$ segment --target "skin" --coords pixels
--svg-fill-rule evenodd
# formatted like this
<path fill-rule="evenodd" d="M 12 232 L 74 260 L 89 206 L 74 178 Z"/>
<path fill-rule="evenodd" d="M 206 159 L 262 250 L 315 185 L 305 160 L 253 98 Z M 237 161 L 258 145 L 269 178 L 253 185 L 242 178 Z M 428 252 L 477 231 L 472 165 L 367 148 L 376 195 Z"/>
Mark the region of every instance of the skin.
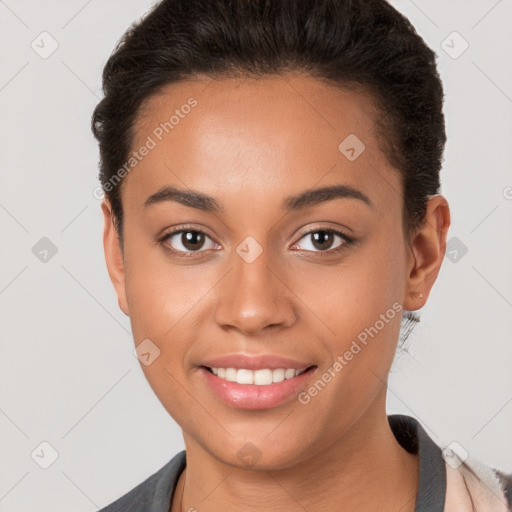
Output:
<path fill-rule="evenodd" d="M 179 481 L 170 511 L 225 512 L 243 510 L 326 511 L 343 505 L 343 510 L 413 512 L 418 487 L 418 459 L 400 447 L 389 426 L 386 411 L 386 383 L 399 338 L 401 311 L 307 404 L 300 404 L 295 396 L 276 407 L 260 410 L 235 409 L 220 400 L 204 383 L 198 364 L 205 359 L 232 353 L 273 354 L 318 365 L 305 384 L 306 390 L 346 351 L 360 332 L 372 325 L 396 302 L 409 311 L 424 307 L 443 261 L 450 218 L 448 201 L 439 194 L 429 200 L 425 221 L 408 241 L 404 236 L 401 217 L 403 202 L 399 172 L 388 164 L 374 130 L 375 104 L 365 93 L 336 89 L 304 74 L 295 73 L 256 80 L 245 78 L 214 80 L 205 77 L 167 86 L 162 93 L 151 98 L 136 125 L 133 149 L 139 148 L 156 127 L 192 96 L 199 102 L 124 179 L 121 194 L 124 211 L 124 248 L 122 252 L 107 199 L 103 201 L 105 261 L 122 310 L 130 319 L 136 345 L 148 337 L 160 349 L 160 356 L 142 370 L 161 403 L 182 428 L 188 464 Z M 340 184 L 350 185 L 371 198 L 372 208 L 355 198 L 337 198 L 290 213 L 282 209 L 283 199 L 309 189 Z M 166 184 L 214 196 L 226 209 L 220 213 L 205 212 L 170 200 L 144 207 L 145 199 Z M 195 253 L 182 243 L 181 233 L 159 243 L 164 230 L 185 225 L 208 234 Z M 318 249 L 310 234 L 332 227 L 357 239 L 339 254 L 321 255 L 345 243 L 338 236 Z M 366 150 L 353 162 L 343 156 L 337 145 L 352 133 L 365 143 Z M 248 235 L 256 239 L 264 252 L 249 264 L 235 250 Z M 249 468 L 236 455 L 248 441 L 257 447 L 260 458 Z M 166 247 L 192 252 L 192 258 L 173 256 Z"/>

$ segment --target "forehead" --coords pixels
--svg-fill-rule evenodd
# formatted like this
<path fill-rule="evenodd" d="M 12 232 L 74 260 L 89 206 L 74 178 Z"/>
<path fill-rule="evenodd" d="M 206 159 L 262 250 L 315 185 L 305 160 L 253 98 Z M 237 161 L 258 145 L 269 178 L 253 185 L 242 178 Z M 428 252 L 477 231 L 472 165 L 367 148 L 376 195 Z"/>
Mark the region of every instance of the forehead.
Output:
<path fill-rule="evenodd" d="M 139 110 L 139 116 L 135 128 L 136 137 L 144 136 L 161 122 L 168 121 L 174 112 L 180 117 L 174 120 L 175 126 L 188 116 L 191 120 L 186 123 L 191 129 L 205 127 L 225 129 L 236 123 L 237 129 L 246 128 L 254 132 L 264 119 L 283 135 L 301 132 L 305 136 L 314 130 L 325 136 L 328 131 L 338 131 L 337 137 L 348 129 L 366 139 L 375 138 L 373 122 L 378 113 L 373 99 L 361 89 L 335 87 L 310 76 L 298 73 L 289 73 L 256 78 L 245 77 L 221 79 L 206 77 L 169 84 L 147 99 Z M 193 99 L 197 103 L 192 112 L 179 115 L 181 110 L 188 110 L 186 103 Z M 171 135 L 179 135 L 179 130 L 173 128 Z M 218 127 L 219 121 L 225 121 L 226 126 Z M 219 130 L 214 131 L 218 138 Z"/>
<path fill-rule="evenodd" d="M 367 190 L 367 195 L 398 194 L 398 182 L 381 149 L 376 134 L 374 120 L 378 113 L 371 97 L 363 92 L 336 88 L 306 75 L 289 74 L 262 78 L 196 79 L 168 85 L 147 101 L 135 126 L 132 150 L 136 151 L 151 141 L 152 148 L 127 177 L 133 185 L 127 187 L 126 198 L 139 202 L 165 184 L 205 191 L 210 195 L 242 200 L 245 192 L 252 195 L 256 190 L 267 198 L 293 195 L 294 189 L 312 188 L 316 184 L 326 185 L 343 183 Z"/>

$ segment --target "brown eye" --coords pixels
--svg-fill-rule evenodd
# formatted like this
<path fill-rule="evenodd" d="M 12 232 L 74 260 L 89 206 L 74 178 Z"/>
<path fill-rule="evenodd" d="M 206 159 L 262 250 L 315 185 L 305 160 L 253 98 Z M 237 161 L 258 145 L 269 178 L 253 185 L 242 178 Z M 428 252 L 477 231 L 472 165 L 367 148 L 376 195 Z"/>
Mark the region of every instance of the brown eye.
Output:
<path fill-rule="evenodd" d="M 168 246 L 170 246 L 170 250 L 174 252 L 186 254 L 187 253 L 199 252 L 202 249 L 215 249 L 215 244 L 208 235 L 201 231 L 187 229 L 189 230 L 178 230 L 166 235 L 162 240 Z M 205 247 L 207 240 L 211 242 L 211 247 Z"/>
<path fill-rule="evenodd" d="M 350 245 L 354 240 L 341 232 L 331 229 L 319 229 L 307 233 L 300 238 L 305 240 L 310 243 L 305 243 L 301 250 L 313 252 L 327 253 L 332 254 L 342 250 L 345 246 Z M 337 238 L 340 241 L 335 245 Z M 301 245 L 299 241 L 296 245 Z"/>
<path fill-rule="evenodd" d="M 335 236 L 333 233 L 325 231 L 319 231 L 310 234 L 312 242 L 313 242 L 313 246 L 319 250 L 325 250 L 330 249 L 333 243 Z"/>
<path fill-rule="evenodd" d="M 181 233 L 181 235 L 179 239 L 181 243 L 187 250 L 194 251 L 200 249 L 204 243 L 205 237 L 204 233 L 190 231 L 186 231 Z"/>

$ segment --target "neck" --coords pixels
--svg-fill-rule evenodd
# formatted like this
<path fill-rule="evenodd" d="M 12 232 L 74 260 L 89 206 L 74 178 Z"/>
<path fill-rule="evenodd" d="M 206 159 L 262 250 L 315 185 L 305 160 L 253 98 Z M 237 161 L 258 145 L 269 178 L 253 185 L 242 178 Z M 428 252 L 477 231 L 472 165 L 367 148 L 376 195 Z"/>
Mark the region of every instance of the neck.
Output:
<path fill-rule="evenodd" d="M 397 441 L 388 423 L 384 397 L 369 408 L 339 439 L 312 458 L 286 469 L 264 470 L 237 468 L 217 460 L 192 439 L 185 437 L 187 465 L 181 476 L 174 496 L 171 512 L 197 511 L 204 512 L 235 512 L 241 509 L 268 512 L 278 509 L 316 512 L 339 509 L 341 503 L 344 510 L 356 510 L 360 512 L 376 512 L 394 510 L 414 512 L 417 492 L 419 465 L 417 456 L 409 454 Z"/>

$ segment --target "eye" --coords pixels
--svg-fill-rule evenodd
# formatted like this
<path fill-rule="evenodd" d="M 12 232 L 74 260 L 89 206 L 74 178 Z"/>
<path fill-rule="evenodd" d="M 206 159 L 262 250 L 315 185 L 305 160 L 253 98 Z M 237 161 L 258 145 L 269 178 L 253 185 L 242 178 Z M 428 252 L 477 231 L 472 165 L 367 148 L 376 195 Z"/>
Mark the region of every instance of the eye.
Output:
<path fill-rule="evenodd" d="M 323 229 L 318 229 L 308 232 L 300 238 L 305 240 L 310 243 L 303 244 L 306 246 L 302 250 L 313 252 L 317 252 L 329 254 L 336 254 L 342 251 L 350 244 L 354 243 L 354 239 L 337 230 L 327 228 Z M 339 243 L 333 247 L 336 238 L 340 239 L 340 243 Z M 297 246 L 296 242 L 293 247 Z"/>
<path fill-rule="evenodd" d="M 190 257 L 193 252 L 203 252 L 199 249 L 215 249 L 217 245 L 207 234 L 202 231 L 195 229 L 180 228 L 164 235 L 159 241 L 164 244 L 167 249 L 178 256 L 183 257 Z M 208 248 L 208 239 L 210 241 L 210 245 Z"/>
<path fill-rule="evenodd" d="M 170 252 L 179 257 L 193 257 L 193 253 L 205 252 L 200 249 L 206 250 L 211 249 L 215 250 L 219 246 L 204 232 L 198 229 L 182 228 L 174 230 L 162 236 L 159 241 Z M 304 239 L 309 242 L 301 250 L 312 252 L 316 252 L 322 255 L 330 255 L 337 254 L 344 250 L 349 245 L 353 244 L 355 240 L 342 232 L 329 228 L 313 230 L 303 235 L 300 240 Z M 336 238 L 339 238 L 339 243 L 334 245 Z M 296 243 L 292 248 L 296 248 L 300 243 Z"/>

